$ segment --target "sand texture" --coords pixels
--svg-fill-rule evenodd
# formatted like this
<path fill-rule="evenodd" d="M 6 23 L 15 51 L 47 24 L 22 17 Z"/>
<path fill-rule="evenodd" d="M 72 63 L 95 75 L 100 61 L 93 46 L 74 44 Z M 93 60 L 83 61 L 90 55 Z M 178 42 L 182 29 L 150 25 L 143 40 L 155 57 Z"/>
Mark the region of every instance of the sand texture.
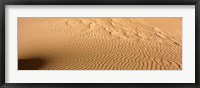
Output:
<path fill-rule="evenodd" d="M 18 18 L 18 69 L 21 70 L 181 70 L 182 68 L 182 18 L 25 18 L 21 17 L 23 18 Z"/>

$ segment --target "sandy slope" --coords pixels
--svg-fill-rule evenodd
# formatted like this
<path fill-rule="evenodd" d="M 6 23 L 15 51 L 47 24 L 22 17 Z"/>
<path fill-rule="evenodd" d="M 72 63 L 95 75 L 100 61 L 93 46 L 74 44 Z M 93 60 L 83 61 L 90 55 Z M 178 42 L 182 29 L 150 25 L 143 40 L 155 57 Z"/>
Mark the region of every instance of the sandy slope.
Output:
<path fill-rule="evenodd" d="M 182 68 L 182 18 L 18 18 L 18 61 L 19 69 L 42 70 L 181 70 Z"/>

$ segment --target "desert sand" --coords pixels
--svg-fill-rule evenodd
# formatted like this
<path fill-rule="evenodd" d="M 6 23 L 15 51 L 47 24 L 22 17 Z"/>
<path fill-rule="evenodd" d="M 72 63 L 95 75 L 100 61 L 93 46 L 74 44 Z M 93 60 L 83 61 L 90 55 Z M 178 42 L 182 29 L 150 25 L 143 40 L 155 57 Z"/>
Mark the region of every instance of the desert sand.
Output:
<path fill-rule="evenodd" d="M 182 70 L 182 18 L 27 18 L 19 17 L 18 20 L 18 70 Z"/>

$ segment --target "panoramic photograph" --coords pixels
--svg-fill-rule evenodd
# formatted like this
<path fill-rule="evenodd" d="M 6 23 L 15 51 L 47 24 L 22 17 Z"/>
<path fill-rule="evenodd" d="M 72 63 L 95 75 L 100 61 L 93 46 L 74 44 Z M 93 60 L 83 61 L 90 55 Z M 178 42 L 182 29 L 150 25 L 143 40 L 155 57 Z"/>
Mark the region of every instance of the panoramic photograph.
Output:
<path fill-rule="evenodd" d="M 17 17 L 18 35 L 17 37 L 18 41 L 18 70 L 182 70 L 182 17 L 115 17 Z"/>

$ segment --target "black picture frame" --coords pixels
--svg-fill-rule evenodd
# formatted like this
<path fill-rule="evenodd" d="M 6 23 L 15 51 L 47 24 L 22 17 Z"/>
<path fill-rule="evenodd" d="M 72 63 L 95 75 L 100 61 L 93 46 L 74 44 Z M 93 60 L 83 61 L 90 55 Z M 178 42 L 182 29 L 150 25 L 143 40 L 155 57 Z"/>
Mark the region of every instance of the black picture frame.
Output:
<path fill-rule="evenodd" d="M 167 88 L 200 88 L 199 71 L 200 71 L 199 66 L 200 62 L 199 58 L 200 58 L 199 50 L 200 24 L 200 0 L 1 0 L 0 3 L 0 33 L 1 31 L 0 38 L 0 66 L 0 87 L 3 88 L 84 88 L 95 88 L 93 87 L 100 88 L 108 88 L 112 87 L 121 88 L 162 88 L 160 87 Z M 6 77 L 5 70 L 5 38 L 5 6 L 8 5 L 195 5 L 195 83 L 54 83 L 5 83 L 5 75 Z"/>

